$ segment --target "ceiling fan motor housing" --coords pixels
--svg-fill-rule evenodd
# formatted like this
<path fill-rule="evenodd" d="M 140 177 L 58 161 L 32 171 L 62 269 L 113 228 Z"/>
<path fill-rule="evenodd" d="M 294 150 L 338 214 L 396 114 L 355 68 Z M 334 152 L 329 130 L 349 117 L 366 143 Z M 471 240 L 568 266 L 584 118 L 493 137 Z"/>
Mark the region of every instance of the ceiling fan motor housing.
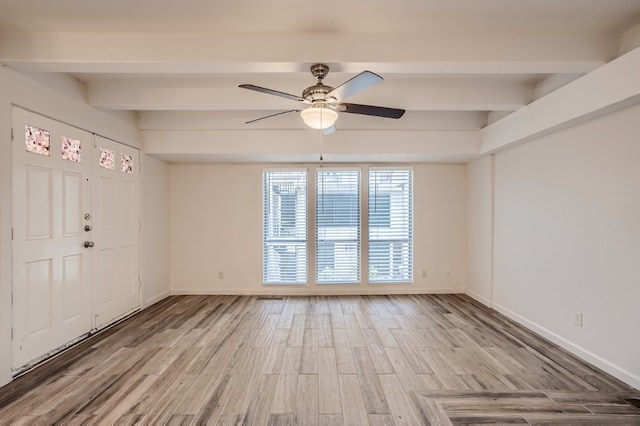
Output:
<path fill-rule="evenodd" d="M 305 89 L 302 94 L 303 98 L 313 103 L 327 104 L 326 95 L 335 89 L 334 88 L 323 84 L 322 80 L 325 78 L 329 71 L 329 66 L 322 64 L 315 64 L 310 67 L 311 72 L 318 81 L 316 84 Z M 317 105 L 320 106 L 327 106 L 325 105 Z"/>
<path fill-rule="evenodd" d="M 309 87 L 304 90 L 302 94 L 302 97 L 313 103 L 318 101 L 322 102 L 326 102 L 325 98 L 327 94 L 333 90 L 333 88 L 329 86 L 323 84 L 320 82 L 315 85 Z"/>

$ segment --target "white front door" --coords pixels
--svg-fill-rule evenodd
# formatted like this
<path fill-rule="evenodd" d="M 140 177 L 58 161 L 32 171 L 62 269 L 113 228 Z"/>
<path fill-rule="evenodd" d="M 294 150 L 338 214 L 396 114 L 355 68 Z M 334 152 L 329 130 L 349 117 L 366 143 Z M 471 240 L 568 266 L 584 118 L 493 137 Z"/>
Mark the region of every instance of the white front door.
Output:
<path fill-rule="evenodd" d="M 94 298 L 93 302 L 96 328 L 100 328 L 139 307 L 138 243 L 137 239 L 139 222 L 137 211 L 139 156 L 137 150 L 96 135 L 94 147 L 93 198 L 93 236 L 95 245 L 93 249 L 94 262 L 93 277 Z"/>
<path fill-rule="evenodd" d="M 49 352 L 89 332 L 91 328 L 91 249 L 84 247 L 83 242 L 90 239 L 90 232 L 85 232 L 85 213 L 89 212 L 91 206 L 90 187 L 92 134 L 74 128 L 18 108 L 13 108 L 13 265 L 13 367 L 18 368 L 45 356 Z"/>
<path fill-rule="evenodd" d="M 17 371 L 42 359 L 90 333 L 139 308 L 138 261 L 138 189 L 139 155 L 137 150 L 14 106 L 13 111 L 13 339 L 13 370 Z"/>

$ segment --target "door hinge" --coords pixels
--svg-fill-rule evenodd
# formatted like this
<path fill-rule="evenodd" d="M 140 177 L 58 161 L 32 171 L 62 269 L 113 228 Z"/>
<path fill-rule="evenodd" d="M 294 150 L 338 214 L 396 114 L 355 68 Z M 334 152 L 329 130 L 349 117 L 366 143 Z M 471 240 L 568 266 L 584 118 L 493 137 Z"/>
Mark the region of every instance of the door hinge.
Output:
<path fill-rule="evenodd" d="M 141 281 L 141 279 L 140 278 L 138 279 L 139 283 L 139 287 L 137 288 L 141 289 L 141 284 L 142 286 Z"/>
<path fill-rule="evenodd" d="M 11 140 L 13 143 L 14 139 L 14 130 L 15 129 L 11 128 Z"/>
<path fill-rule="evenodd" d="M 14 238 L 14 229 L 12 226 L 11 231 L 11 240 L 15 239 Z"/>

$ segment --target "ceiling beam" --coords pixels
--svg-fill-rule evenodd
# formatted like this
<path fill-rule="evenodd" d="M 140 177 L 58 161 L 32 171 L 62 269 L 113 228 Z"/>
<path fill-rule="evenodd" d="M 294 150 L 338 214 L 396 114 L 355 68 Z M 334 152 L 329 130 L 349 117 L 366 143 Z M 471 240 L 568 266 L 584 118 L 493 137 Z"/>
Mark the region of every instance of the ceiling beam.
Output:
<path fill-rule="evenodd" d="M 231 81 L 225 80 L 225 84 L 209 84 L 201 82 L 177 84 L 158 82 L 145 82 L 137 80 L 135 85 L 114 83 L 89 83 L 87 91 L 88 103 L 101 109 L 120 110 L 128 109 L 141 110 L 281 110 L 296 109 L 305 106 L 280 98 L 237 88 L 239 84 L 248 82 L 243 76 Z M 387 76 L 387 81 L 349 99 L 350 102 L 378 105 L 384 98 L 386 106 L 403 108 L 407 110 L 433 111 L 437 110 L 456 111 L 513 111 L 529 103 L 533 94 L 530 85 L 512 81 L 485 80 L 471 81 L 456 79 L 438 79 L 434 80 L 413 78 L 406 82 L 400 77 Z M 270 88 L 296 94 L 301 93 L 303 89 L 314 82 L 310 74 L 301 85 L 289 83 L 269 83 Z"/>
<path fill-rule="evenodd" d="M 355 34 L 344 37 L 339 34 L 224 33 L 212 34 L 182 33 L 115 33 L 41 32 L 0 32 L 0 59 L 2 63 L 22 71 L 85 73 L 232 73 L 305 72 L 313 62 L 326 62 L 336 70 L 353 73 L 369 68 L 384 73 L 478 74 L 531 73 L 586 73 L 616 56 L 619 45 L 615 35 L 597 34 L 527 34 L 460 36 L 451 35 L 435 37 L 428 34 Z"/>
<path fill-rule="evenodd" d="M 465 162 L 479 155 L 480 139 L 478 131 L 405 131 L 401 130 L 385 131 L 357 131 L 339 130 L 330 136 L 323 136 L 321 132 L 308 129 L 302 130 L 191 130 L 170 131 L 148 130 L 142 131 L 144 149 L 146 153 L 161 158 L 174 158 L 175 154 L 195 162 L 199 157 L 204 161 L 219 161 L 223 162 L 236 161 L 281 161 L 295 159 L 294 161 L 318 161 L 321 153 L 336 161 L 377 161 L 381 162 L 412 161 L 436 161 L 445 158 L 452 162 Z"/>
<path fill-rule="evenodd" d="M 307 129 L 299 114 L 282 115 L 269 120 L 263 120 L 252 125 L 245 125 L 244 122 L 250 119 L 259 117 L 266 111 L 247 110 L 242 112 L 234 111 L 139 111 L 138 116 L 138 125 L 141 130 L 226 130 L 236 127 L 244 130 L 291 129 Z M 339 130 L 356 128 L 398 130 L 477 130 L 487 125 L 487 113 L 472 111 L 463 112 L 457 111 L 407 111 L 400 120 L 392 120 L 366 116 L 350 114 L 348 120 L 341 115 L 336 124 Z"/>
<path fill-rule="evenodd" d="M 526 142 L 581 123 L 640 103 L 640 46 L 592 72 L 570 83 L 503 118 L 490 124 L 480 131 L 482 139 L 482 154 L 489 154 L 516 144 Z"/>

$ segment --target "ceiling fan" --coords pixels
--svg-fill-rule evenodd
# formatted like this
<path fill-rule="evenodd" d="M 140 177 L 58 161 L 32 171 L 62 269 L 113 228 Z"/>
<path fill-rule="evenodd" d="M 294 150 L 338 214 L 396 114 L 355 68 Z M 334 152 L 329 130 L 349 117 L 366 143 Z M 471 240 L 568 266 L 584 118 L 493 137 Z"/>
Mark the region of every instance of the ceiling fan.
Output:
<path fill-rule="evenodd" d="M 309 105 L 306 109 L 294 109 L 269 115 L 245 122 L 248 124 L 268 118 L 294 112 L 300 112 L 304 122 L 310 127 L 316 129 L 322 129 L 324 134 L 329 134 L 335 131 L 335 122 L 338 118 L 338 112 L 357 114 L 397 119 L 403 116 L 406 110 L 377 106 L 357 104 L 342 102 L 347 98 L 383 80 L 380 76 L 369 71 L 364 71 L 335 88 L 323 84 L 323 80 L 329 72 L 329 66 L 322 64 L 313 64 L 310 69 L 318 83 L 303 90 L 302 97 L 250 84 L 243 84 L 238 87 L 281 97 Z"/>

